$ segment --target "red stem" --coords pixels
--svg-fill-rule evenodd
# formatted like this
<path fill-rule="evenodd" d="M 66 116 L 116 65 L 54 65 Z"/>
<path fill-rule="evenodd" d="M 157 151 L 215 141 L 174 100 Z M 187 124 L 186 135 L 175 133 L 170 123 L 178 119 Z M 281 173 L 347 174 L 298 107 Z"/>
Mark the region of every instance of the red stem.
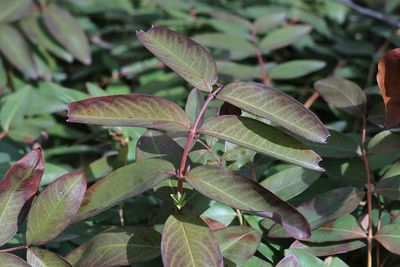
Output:
<path fill-rule="evenodd" d="M 265 61 L 260 50 L 257 45 L 257 39 L 256 32 L 254 31 L 252 31 L 252 36 L 253 44 L 256 54 L 257 59 L 259 63 L 261 70 L 263 83 L 268 86 L 270 85 L 270 81 L 268 77 L 267 71 L 265 65 Z"/>
<path fill-rule="evenodd" d="M 222 166 L 222 162 L 221 161 L 218 157 L 207 144 L 205 144 L 202 140 L 198 139 L 196 141 L 205 147 L 205 148 L 214 158 L 217 162 L 218 164 Z"/>
<path fill-rule="evenodd" d="M 2 131 L 4 132 L 0 132 L 0 140 L 7 136 L 7 131 Z"/>
<path fill-rule="evenodd" d="M 309 109 L 312 105 L 318 98 L 319 97 L 319 93 L 316 91 L 313 92 L 313 93 L 307 100 L 304 104 L 305 107 Z"/>
<path fill-rule="evenodd" d="M 6 249 L 0 250 L 0 252 L 10 252 L 23 249 L 27 249 L 27 246 L 17 246 L 19 247 L 15 247 Z"/>

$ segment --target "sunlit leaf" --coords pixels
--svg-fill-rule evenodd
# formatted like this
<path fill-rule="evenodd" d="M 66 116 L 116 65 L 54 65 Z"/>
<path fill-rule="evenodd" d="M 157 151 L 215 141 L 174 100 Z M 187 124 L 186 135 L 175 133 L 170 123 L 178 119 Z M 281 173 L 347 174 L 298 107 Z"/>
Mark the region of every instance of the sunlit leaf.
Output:
<path fill-rule="evenodd" d="M 68 267 L 72 265 L 67 262 L 67 261 L 60 256 L 50 251 L 34 247 L 30 247 L 27 252 L 27 260 L 29 264 L 33 267 Z"/>
<path fill-rule="evenodd" d="M 10 168 L 1 181 L 0 186 L 0 246 L 8 242 L 18 230 L 18 217 L 23 206 L 37 191 L 44 171 L 44 164 L 42 156 L 42 151 L 39 149 L 34 149 L 17 162 Z"/>
<path fill-rule="evenodd" d="M 134 94 L 128 94 L 126 95 L 118 95 L 99 97 L 74 102 L 68 105 L 68 110 L 69 122 L 73 122 L 102 125 L 105 126 L 130 126 L 150 128 L 175 131 L 188 131 L 190 123 L 185 112 L 176 104 L 168 100 L 154 96 Z"/>
<path fill-rule="evenodd" d="M 144 46 L 154 54 L 158 58 L 194 87 L 200 90 L 207 91 L 211 91 L 213 86 L 216 82 L 218 77 L 216 65 L 212 56 L 204 47 L 192 40 L 178 33 L 161 27 L 153 26 L 148 32 L 140 31 L 137 32 L 137 36 Z"/>
<path fill-rule="evenodd" d="M 295 43 L 301 40 L 302 38 L 310 33 L 312 29 L 309 25 L 295 25 L 293 26 L 286 26 L 275 30 L 266 35 L 266 37 L 261 40 L 259 44 L 259 47 L 264 50 L 269 51 L 284 47 Z"/>
<path fill-rule="evenodd" d="M 237 173 L 223 168 L 211 166 L 201 166 L 192 169 L 186 177 L 186 181 L 198 191 L 204 195 L 212 199 L 235 208 L 254 213 L 260 216 L 271 218 L 281 224 L 289 234 L 294 237 L 302 239 L 308 237 L 310 233 L 310 226 L 303 216 L 294 208 L 289 204 L 280 199 L 266 189 L 250 179 L 243 176 Z"/>
<path fill-rule="evenodd" d="M 213 136 L 245 147 L 272 157 L 299 165 L 307 168 L 322 171 L 318 164 L 321 159 L 318 155 L 301 143 L 277 129 L 261 122 L 247 117 L 239 117 L 232 115 L 224 115 L 207 120 L 201 127 L 199 130 L 200 133 Z"/>
<path fill-rule="evenodd" d="M 73 172 L 62 176 L 47 186 L 34 201 L 28 215 L 26 238 L 29 245 L 34 244 L 39 245 L 53 239 L 61 233 L 68 225 L 74 221 L 86 189 L 86 178 L 82 172 Z"/>
<path fill-rule="evenodd" d="M 319 70 L 325 67 L 326 65 L 325 61 L 315 60 L 292 60 L 274 66 L 268 71 L 268 75 L 270 79 L 276 79 L 274 80 L 282 79 L 286 80 L 299 78 L 307 75 L 311 73 Z"/>
<path fill-rule="evenodd" d="M 217 242 L 208 228 L 201 220 L 196 217 L 190 216 L 183 216 L 171 215 L 166 222 L 163 230 L 162 237 L 161 247 L 163 263 L 165 267 L 207 267 L 211 266 L 220 267 L 224 266 L 222 256 L 219 248 Z"/>
<path fill-rule="evenodd" d="M 89 188 L 85 194 L 81 207 L 77 216 L 77 221 L 79 221 L 99 213 L 117 204 L 122 201 L 146 191 L 165 179 L 171 176 L 175 172 L 175 168 L 170 162 L 160 159 L 149 159 L 130 164 L 120 168 L 101 179 Z"/>
<path fill-rule="evenodd" d="M 91 57 L 89 44 L 88 40 L 76 19 L 66 10 L 53 4 L 49 4 L 44 10 L 43 13 L 43 17 L 44 23 L 47 28 L 54 38 L 72 54 L 76 58 L 83 63 L 87 65 L 91 63 Z"/>
<path fill-rule="evenodd" d="M 400 81 L 398 73 L 400 72 L 400 49 L 396 48 L 386 53 L 383 58 L 379 61 L 377 79 L 378 84 L 385 104 L 386 110 L 386 114 L 385 125 L 390 128 L 400 124 Z"/>
<path fill-rule="evenodd" d="M 12 267 L 31 267 L 31 265 L 27 263 L 27 262 L 15 255 L 10 253 L 0 252 L 0 262 L 3 266 Z"/>
<path fill-rule="evenodd" d="M 317 81 L 314 85 L 314 88 L 317 90 L 324 100 L 336 107 L 343 110 L 348 113 L 352 115 L 357 117 L 361 117 L 365 115 L 366 109 L 366 97 L 364 93 L 360 87 L 355 83 L 351 81 L 340 78 L 332 77 Z"/>
<path fill-rule="evenodd" d="M 268 119 L 293 132 L 309 140 L 316 142 L 324 143 L 329 135 L 328 131 L 318 118 L 310 111 L 297 101 L 279 90 L 268 87 L 258 83 L 250 82 L 235 82 L 227 85 L 222 90 L 217 96 L 218 99 L 228 102 L 244 110 L 254 114 Z"/>
<path fill-rule="evenodd" d="M 388 224 L 390 225 L 383 226 L 374 237 L 377 241 L 381 244 L 389 251 L 395 254 L 396 254 L 400 255 L 400 224 Z"/>
<path fill-rule="evenodd" d="M 309 253 L 315 256 L 326 256 L 339 254 L 348 252 L 362 248 L 366 246 L 366 241 L 362 240 L 350 240 L 352 241 L 338 242 L 334 243 L 322 244 L 311 243 L 306 245 L 299 241 L 295 241 L 290 247 L 290 251 L 297 250 L 295 251 L 300 251 Z"/>
<path fill-rule="evenodd" d="M 150 260 L 159 256 L 160 254 L 160 248 L 161 238 L 160 234 L 152 229 L 140 226 L 129 226 L 127 227 L 112 229 L 99 234 L 77 248 L 65 257 L 74 267 L 97 267 L 120 266 L 130 265 Z"/>

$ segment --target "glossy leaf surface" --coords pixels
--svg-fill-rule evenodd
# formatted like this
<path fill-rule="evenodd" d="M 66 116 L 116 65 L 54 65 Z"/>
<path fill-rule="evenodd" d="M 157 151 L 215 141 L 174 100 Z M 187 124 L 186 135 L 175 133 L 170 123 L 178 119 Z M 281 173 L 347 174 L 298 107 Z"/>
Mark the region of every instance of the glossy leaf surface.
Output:
<path fill-rule="evenodd" d="M 68 262 L 58 255 L 52 252 L 47 250 L 34 247 L 32 247 L 28 249 L 27 254 L 27 260 L 29 264 L 33 267 L 69 267 L 71 266 Z"/>
<path fill-rule="evenodd" d="M 150 128 L 163 130 L 180 131 L 185 131 L 189 129 L 190 122 L 184 111 L 176 104 L 168 100 L 154 96 L 134 94 L 129 94 L 125 95 L 118 95 L 99 97 L 74 102 L 68 105 L 68 110 L 69 122 L 73 122 L 102 125 L 105 126 L 130 126 Z"/>
<path fill-rule="evenodd" d="M 216 64 L 211 54 L 206 49 L 196 42 L 176 32 L 161 27 L 153 26 L 148 32 L 140 31 L 137 32 L 137 36 L 144 46 L 149 50 L 164 63 L 177 73 L 190 84 L 196 88 L 203 91 L 211 91 L 213 86 L 216 82 L 218 77 Z"/>
<path fill-rule="evenodd" d="M 328 131 L 318 118 L 310 111 L 295 99 L 276 89 L 270 88 L 258 83 L 250 82 L 234 82 L 225 86 L 217 96 L 218 99 L 228 102 L 244 110 L 259 116 L 266 118 L 279 125 L 311 141 L 324 143 L 329 135 Z"/>
<path fill-rule="evenodd" d="M 390 224 L 381 228 L 375 236 L 375 239 L 381 244 L 389 251 L 395 254 L 396 254 L 400 255 L 400 225 L 398 224 Z"/>

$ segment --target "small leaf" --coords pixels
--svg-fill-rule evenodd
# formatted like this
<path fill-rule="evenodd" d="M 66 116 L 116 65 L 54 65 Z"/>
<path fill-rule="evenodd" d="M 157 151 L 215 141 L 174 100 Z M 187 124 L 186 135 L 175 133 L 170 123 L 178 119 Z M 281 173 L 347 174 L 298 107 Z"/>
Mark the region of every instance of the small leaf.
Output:
<path fill-rule="evenodd" d="M 314 87 L 319 93 L 325 101 L 342 110 L 352 115 L 357 117 L 361 117 L 365 115 L 366 109 L 366 97 L 364 93 L 360 87 L 355 83 L 351 81 L 340 78 L 332 77 L 317 81 L 314 85 Z"/>
<path fill-rule="evenodd" d="M 231 261 L 240 266 L 241 266 L 256 252 L 259 245 L 261 239 L 261 235 L 256 231 L 250 227 L 246 226 L 232 226 L 220 230 L 214 231 L 213 234 L 219 244 L 220 249 L 223 257 Z"/>
<path fill-rule="evenodd" d="M 246 38 L 239 35 L 230 34 L 226 33 L 207 33 L 203 34 L 198 34 L 192 38 L 206 46 L 219 49 L 226 50 L 234 52 L 239 51 L 250 55 L 255 53 L 254 46 Z"/>
<path fill-rule="evenodd" d="M 293 132 L 309 140 L 316 142 L 324 143 L 329 135 L 328 131 L 318 118 L 310 111 L 296 100 L 282 92 L 276 89 L 270 88 L 258 83 L 250 82 L 233 82 L 224 87 L 217 96 L 218 99 L 228 102 L 244 110 L 254 114 L 268 119 Z"/>
<path fill-rule="evenodd" d="M 201 127 L 199 130 L 200 133 L 213 136 L 234 143 L 275 158 L 296 164 L 311 169 L 320 171 L 323 170 L 318 164 L 321 159 L 318 155 L 301 143 L 277 129 L 261 122 L 247 117 L 239 117 L 232 115 L 224 115 L 207 120 Z"/>
<path fill-rule="evenodd" d="M 287 12 L 285 11 L 275 11 L 273 12 L 268 12 L 264 15 L 257 18 L 253 24 L 252 28 L 255 32 L 260 33 L 264 33 L 270 31 L 270 30 L 275 28 L 281 24 L 286 20 L 287 16 Z"/>
<path fill-rule="evenodd" d="M 91 63 L 90 49 L 88 40 L 76 19 L 66 10 L 53 4 L 49 4 L 44 10 L 43 13 L 43 17 L 44 23 L 47 28 L 54 38 L 63 46 L 70 51 L 73 56 L 83 63 L 87 65 Z"/>
<path fill-rule="evenodd" d="M 212 266 L 219 267 L 224 267 L 221 253 L 217 243 L 211 232 L 203 222 L 196 217 L 190 216 L 185 216 L 171 215 L 166 222 L 162 234 L 161 250 L 164 267 L 208 267 Z"/>
<path fill-rule="evenodd" d="M 188 96 L 185 107 L 185 112 L 187 113 L 191 123 L 192 124 L 195 122 L 197 115 L 205 101 L 204 98 L 203 94 L 198 90 L 196 88 L 192 89 Z"/>
<path fill-rule="evenodd" d="M 60 256 L 50 251 L 34 247 L 29 247 L 27 253 L 27 260 L 29 264 L 33 267 L 67 267 L 71 266 L 67 261 Z"/>
<path fill-rule="evenodd" d="M 160 159 L 147 159 L 120 168 L 111 173 L 97 182 L 89 188 L 85 194 L 83 201 L 76 220 L 79 221 L 95 215 L 115 205 L 124 200 L 144 192 L 171 176 L 171 173 L 175 173 L 175 168 L 170 162 Z"/>
<path fill-rule="evenodd" d="M 289 204 L 280 199 L 266 189 L 250 179 L 243 176 L 237 173 L 223 168 L 211 166 L 201 166 L 192 169 L 186 177 L 186 181 L 198 191 L 204 195 L 212 199 L 235 208 L 254 213 L 260 216 L 271 218 L 281 224 L 289 234 L 294 237 L 302 239 L 308 237 L 310 233 L 310 226 L 303 216 L 293 207 Z"/>
<path fill-rule="evenodd" d="M 112 229 L 99 234 L 77 248 L 65 257 L 74 267 L 98 267 L 119 266 L 134 265 L 138 263 L 150 260 L 159 256 L 160 254 L 160 249 L 161 237 L 159 233 L 152 229 L 140 226 L 129 226 L 127 227 Z"/>
<path fill-rule="evenodd" d="M 386 109 L 385 126 L 391 128 L 399 124 L 400 124 L 400 81 L 398 73 L 400 72 L 400 48 L 396 48 L 386 53 L 383 57 L 379 62 L 378 69 L 377 80 L 385 105 Z"/>
<path fill-rule="evenodd" d="M 276 80 L 283 79 L 283 80 L 294 79 L 302 77 L 319 70 L 325 67 L 326 65 L 325 61 L 315 60 L 291 60 L 274 66 L 268 71 L 268 75 L 270 79 Z"/>
<path fill-rule="evenodd" d="M 277 267 L 301 267 L 299 260 L 297 258 L 294 254 L 289 254 L 289 255 L 285 257 L 280 261 L 278 263 L 276 266 Z"/>
<path fill-rule="evenodd" d="M 13 22 L 18 20 L 22 17 L 27 14 L 29 10 L 33 5 L 32 1 L 30 0 L 3 0 L 1 1 L 0 2 L 0 22 Z"/>
<path fill-rule="evenodd" d="M 356 188 L 348 187 L 335 189 L 319 195 L 301 204 L 297 209 L 307 220 L 311 224 L 311 229 L 315 229 L 324 224 L 344 215 L 351 213 L 359 204 L 365 196 L 365 192 Z M 282 227 L 278 224 L 276 224 L 268 231 L 268 236 L 272 238 L 288 238 L 289 236 L 285 233 Z M 264 220 L 261 225 L 267 226 Z"/>
<path fill-rule="evenodd" d="M 309 253 L 315 256 L 325 256 L 334 255 L 338 254 L 345 253 L 362 248 L 366 246 L 366 242 L 363 240 L 352 240 L 352 241 L 324 244 L 320 244 L 312 243 L 305 245 L 299 241 L 295 241 L 290 247 L 289 251 L 293 251 L 293 250 L 305 252 Z"/>
<path fill-rule="evenodd" d="M 277 29 L 266 35 L 266 36 L 259 44 L 259 48 L 264 49 L 262 50 L 270 51 L 290 45 L 294 44 L 301 40 L 302 38 L 310 33 L 312 29 L 309 25 L 295 25 L 293 26 L 287 26 Z"/>
<path fill-rule="evenodd" d="M 9 253 L 0 252 L 0 263 L 5 267 L 31 267 L 31 265 L 17 256 L 13 254 Z"/>
<path fill-rule="evenodd" d="M 400 176 L 395 176 L 391 177 L 388 177 L 380 180 L 376 185 L 374 192 L 379 194 L 387 198 L 395 200 L 400 200 Z"/>
<path fill-rule="evenodd" d="M 32 79 L 37 79 L 38 75 L 37 69 L 33 60 L 33 56 L 31 52 L 27 43 L 19 31 L 13 26 L 5 24 L 0 24 L 0 50 L 5 58 L 21 72 L 29 78 Z"/>
<path fill-rule="evenodd" d="M 178 33 L 161 27 L 153 26 L 148 32 L 140 31 L 136 33 L 142 44 L 164 63 L 178 74 L 189 83 L 196 88 L 203 91 L 211 91 L 218 78 L 216 64 L 212 56 L 204 47 L 192 40 Z"/>
<path fill-rule="evenodd" d="M 381 244 L 389 251 L 395 254 L 396 254 L 400 255 L 400 224 L 390 224 L 382 227 L 375 236 L 374 238 Z"/>
<path fill-rule="evenodd" d="M 26 237 L 28 245 L 36 244 L 37 245 L 43 244 L 59 235 L 68 225 L 74 221 L 86 189 L 86 178 L 82 172 L 75 172 L 73 173 L 69 173 L 62 176 L 47 186 L 34 201 L 28 215 Z"/>
<path fill-rule="evenodd" d="M 33 150 L 13 165 L 4 176 L 0 183 L 0 246 L 8 242 L 18 230 L 18 218 L 21 210 L 25 203 L 37 192 L 44 169 L 44 164 L 41 149 L 38 148 Z"/>
<path fill-rule="evenodd" d="M 189 131 L 190 123 L 186 113 L 177 105 L 170 101 L 159 97 L 153 96 L 134 94 L 128 94 L 126 95 L 117 95 L 92 98 L 75 102 L 68 105 L 68 121 L 73 122 L 102 125 L 105 126 L 129 126 L 150 128 L 163 130 L 178 131 Z"/>

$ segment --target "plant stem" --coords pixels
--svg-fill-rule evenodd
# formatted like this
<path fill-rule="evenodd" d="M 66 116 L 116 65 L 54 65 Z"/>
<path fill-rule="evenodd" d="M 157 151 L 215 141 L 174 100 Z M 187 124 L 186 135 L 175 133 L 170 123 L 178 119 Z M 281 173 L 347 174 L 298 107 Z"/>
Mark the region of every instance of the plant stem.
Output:
<path fill-rule="evenodd" d="M 178 177 L 178 190 L 182 195 L 183 193 L 183 184 L 185 172 L 185 169 L 188 156 L 189 153 L 195 137 L 196 136 L 198 127 L 199 127 L 200 121 L 210 101 L 214 99 L 217 93 L 221 90 L 223 86 L 218 84 L 218 88 L 212 92 L 210 92 L 206 100 L 198 113 L 195 121 L 189 132 L 186 143 L 181 160 L 180 167 L 177 177 Z"/>
<path fill-rule="evenodd" d="M 316 91 L 314 91 L 312 95 L 308 98 L 304 104 L 305 107 L 309 109 L 312 105 L 318 98 L 320 94 Z"/>
<path fill-rule="evenodd" d="M 366 117 L 363 118 L 362 137 L 361 147 L 362 153 L 362 158 L 367 178 L 367 198 L 368 220 L 368 234 L 367 238 L 368 244 L 368 262 L 367 267 L 372 267 L 372 248 L 373 242 L 372 244 L 373 239 L 372 218 L 372 180 L 367 153 L 365 145 L 366 141 L 366 126 L 367 122 Z"/>
<path fill-rule="evenodd" d="M 4 132 L 0 132 L 0 140 L 7 136 L 7 131 L 2 131 Z"/>
<path fill-rule="evenodd" d="M 27 249 L 27 247 L 25 244 L 24 246 L 20 246 L 6 249 L 0 250 L 0 252 L 10 252 L 23 249 Z"/>
<path fill-rule="evenodd" d="M 261 52 L 257 45 L 257 39 L 256 32 L 254 31 L 252 31 L 252 38 L 253 44 L 256 54 L 257 59 L 259 63 L 261 71 L 263 83 L 268 86 L 270 85 L 270 81 L 268 77 L 267 71 L 265 65 L 266 64 Z"/>
<path fill-rule="evenodd" d="M 196 142 L 200 143 L 213 157 L 219 165 L 222 165 L 222 163 L 220 159 L 218 157 L 207 144 L 205 144 L 202 140 L 198 139 L 196 139 Z"/>

